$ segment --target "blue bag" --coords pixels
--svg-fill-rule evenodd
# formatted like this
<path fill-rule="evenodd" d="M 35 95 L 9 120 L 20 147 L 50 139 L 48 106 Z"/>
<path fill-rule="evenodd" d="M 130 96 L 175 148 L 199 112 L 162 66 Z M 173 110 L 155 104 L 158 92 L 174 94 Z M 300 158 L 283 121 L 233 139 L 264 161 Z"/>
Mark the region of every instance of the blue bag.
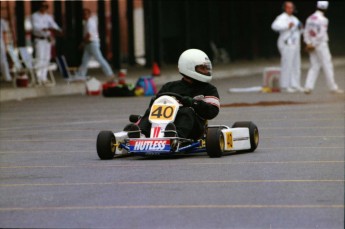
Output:
<path fill-rule="evenodd" d="M 136 89 L 141 88 L 143 89 L 143 95 L 148 96 L 156 95 L 157 94 L 157 90 L 156 85 L 152 76 L 141 76 L 138 80 L 136 84 Z"/>

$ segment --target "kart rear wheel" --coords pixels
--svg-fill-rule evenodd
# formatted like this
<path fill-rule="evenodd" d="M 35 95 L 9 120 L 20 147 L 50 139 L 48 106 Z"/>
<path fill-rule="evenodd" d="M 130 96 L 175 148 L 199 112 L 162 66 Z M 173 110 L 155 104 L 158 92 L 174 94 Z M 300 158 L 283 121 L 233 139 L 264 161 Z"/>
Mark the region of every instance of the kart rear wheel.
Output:
<path fill-rule="evenodd" d="M 222 156 L 224 151 L 225 144 L 223 134 L 221 130 L 223 128 L 216 127 L 218 128 L 209 128 L 207 129 L 206 140 L 206 150 L 209 157 L 213 158 L 217 158 Z"/>
<path fill-rule="evenodd" d="M 113 132 L 109 131 L 102 131 L 98 134 L 97 141 L 97 153 L 100 159 L 102 160 L 106 160 L 113 159 L 115 154 L 116 148 L 116 139 Z"/>
<path fill-rule="evenodd" d="M 251 148 L 248 150 L 241 150 L 237 152 L 254 152 L 257 147 L 258 147 L 259 141 L 259 132 L 257 127 L 253 122 L 247 121 L 243 121 L 241 122 L 235 122 L 232 127 L 233 128 L 241 127 L 245 127 L 249 129 L 249 133 L 250 139 Z"/>

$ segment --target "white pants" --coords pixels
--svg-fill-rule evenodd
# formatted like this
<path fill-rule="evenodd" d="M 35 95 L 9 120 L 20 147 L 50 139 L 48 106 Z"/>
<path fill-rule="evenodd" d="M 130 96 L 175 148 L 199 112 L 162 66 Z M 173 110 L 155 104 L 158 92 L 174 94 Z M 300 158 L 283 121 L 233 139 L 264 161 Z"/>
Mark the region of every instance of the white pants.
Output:
<path fill-rule="evenodd" d="M 301 62 L 300 49 L 300 45 L 291 45 L 281 44 L 278 46 L 281 56 L 281 69 L 280 84 L 281 88 L 288 88 L 290 87 L 295 88 L 299 88 L 301 87 L 300 83 L 301 73 Z"/>
<path fill-rule="evenodd" d="M 49 41 L 45 39 L 35 39 L 35 49 L 36 61 L 35 68 L 37 68 L 36 72 L 38 80 L 43 81 L 41 82 L 47 81 L 47 78 L 48 66 L 50 62 L 51 54 L 51 45 Z"/>
<path fill-rule="evenodd" d="M 314 89 L 315 83 L 318 77 L 320 70 L 321 66 L 325 75 L 327 84 L 330 90 L 336 90 L 338 89 L 338 85 L 336 83 L 334 79 L 334 71 L 332 62 L 332 58 L 330 52 L 329 47 L 327 42 L 324 42 L 315 48 L 315 50 L 309 54 L 310 60 L 310 67 L 307 76 L 305 86 L 305 88 L 310 89 Z"/>
<path fill-rule="evenodd" d="M 1 54 L 0 59 L 1 57 L 1 63 L 0 65 L 1 69 L 1 73 L 3 77 L 4 77 L 6 81 L 10 81 L 11 80 L 11 76 L 10 75 L 8 63 L 6 53 L 6 47 L 3 40 L 1 38 L 0 50 Z"/>

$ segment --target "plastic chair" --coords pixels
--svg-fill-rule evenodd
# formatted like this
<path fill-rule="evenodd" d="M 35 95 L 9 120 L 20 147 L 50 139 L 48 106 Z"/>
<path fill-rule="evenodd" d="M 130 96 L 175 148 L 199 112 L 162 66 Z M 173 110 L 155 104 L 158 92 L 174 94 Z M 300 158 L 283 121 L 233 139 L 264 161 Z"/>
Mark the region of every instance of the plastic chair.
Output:
<path fill-rule="evenodd" d="M 31 75 L 34 83 L 35 83 L 38 85 L 42 85 L 42 82 L 37 78 L 36 71 L 43 68 L 47 68 L 50 79 L 52 85 L 53 87 L 56 83 L 55 78 L 53 72 L 53 67 L 55 67 L 51 64 L 49 64 L 45 66 L 41 66 L 37 67 L 35 66 L 35 62 L 31 54 L 28 52 L 26 47 L 19 47 L 19 52 L 23 63 L 26 69 L 29 69 Z"/>
<path fill-rule="evenodd" d="M 13 75 L 13 86 L 16 87 L 17 87 L 17 79 L 19 79 L 24 74 L 30 75 L 30 81 L 29 86 L 31 86 L 35 84 L 35 78 L 33 77 L 32 76 L 30 69 L 28 69 L 24 67 L 22 62 L 19 58 L 18 54 L 12 45 L 8 45 L 7 48 L 7 52 L 9 56 L 12 63 L 12 67 L 11 67 L 10 71 Z"/>
<path fill-rule="evenodd" d="M 65 56 L 61 55 L 62 56 L 58 56 L 55 58 L 59 70 L 64 79 L 68 82 L 79 81 L 85 81 L 86 79 L 86 77 L 76 75 L 78 74 L 76 73 L 78 68 L 76 67 L 69 67 L 66 60 Z"/>

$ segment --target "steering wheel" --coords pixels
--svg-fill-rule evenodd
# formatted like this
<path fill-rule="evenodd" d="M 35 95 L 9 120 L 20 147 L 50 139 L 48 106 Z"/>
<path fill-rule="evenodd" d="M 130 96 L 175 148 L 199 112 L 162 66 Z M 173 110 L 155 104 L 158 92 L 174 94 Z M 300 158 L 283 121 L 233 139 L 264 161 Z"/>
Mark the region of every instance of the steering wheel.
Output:
<path fill-rule="evenodd" d="M 164 93 L 157 94 L 156 98 L 157 96 L 157 98 L 165 95 L 174 97 L 178 100 L 181 101 L 183 96 L 180 95 L 176 93 L 170 92 L 162 92 Z"/>

